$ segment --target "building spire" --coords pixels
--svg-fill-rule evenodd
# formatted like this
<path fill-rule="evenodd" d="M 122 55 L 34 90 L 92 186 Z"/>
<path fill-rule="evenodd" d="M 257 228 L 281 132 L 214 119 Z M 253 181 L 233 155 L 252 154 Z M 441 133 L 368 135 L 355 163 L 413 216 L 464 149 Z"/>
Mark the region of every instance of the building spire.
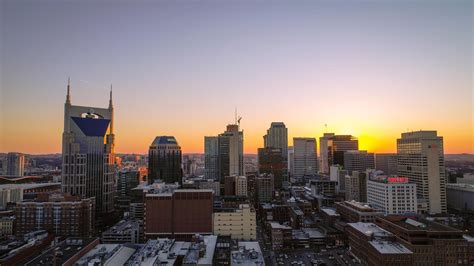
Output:
<path fill-rule="evenodd" d="M 113 104 L 112 93 L 112 84 L 110 85 L 110 89 L 109 104 L 109 108 L 113 108 Z"/>
<path fill-rule="evenodd" d="M 66 104 L 71 104 L 70 91 L 70 77 L 68 77 L 67 93 L 66 100 Z"/>

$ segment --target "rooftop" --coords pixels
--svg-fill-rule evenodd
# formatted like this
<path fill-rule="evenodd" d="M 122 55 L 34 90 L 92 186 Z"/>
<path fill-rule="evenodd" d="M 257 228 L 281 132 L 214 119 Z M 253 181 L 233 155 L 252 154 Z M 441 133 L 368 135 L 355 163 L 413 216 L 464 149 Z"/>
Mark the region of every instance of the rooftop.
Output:
<path fill-rule="evenodd" d="M 336 211 L 334 208 L 321 208 L 321 211 L 325 213 L 330 216 L 340 216 Z"/>
<path fill-rule="evenodd" d="M 178 144 L 174 136 L 157 136 L 152 143 L 151 146 L 166 145 L 178 145 Z"/>
<path fill-rule="evenodd" d="M 239 250 L 235 251 L 232 251 L 231 265 L 244 265 L 248 266 L 257 265 L 265 265 L 263 256 L 258 242 L 244 242 L 242 241 L 238 243 Z"/>
<path fill-rule="evenodd" d="M 22 183 L 18 184 L 6 184 L 0 185 L 0 190 L 9 189 L 24 189 L 22 190 L 39 188 L 45 187 L 54 186 L 59 186 L 62 184 L 60 183 Z"/>
<path fill-rule="evenodd" d="M 411 251 L 403 245 L 397 242 L 392 241 L 380 240 L 373 240 L 368 242 L 380 253 L 385 254 L 412 254 L 412 251 Z"/>
<path fill-rule="evenodd" d="M 368 223 L 359 222 L 355 223 L 348 223 L 347 225 L 352 227 L 362 233 L 369 237 L 376 236 L 382 237 L 387 236 L 391 236 L 392 234 L 378 226 L 373 223 Z"/>
<path fill-rule="evenodd" d="M 411 231 L 422 231 L 441 232 L 462 233 L 462 231 L 442 224 L 424 219 L 420 220 L 415 220 L 411 218 L 408 218 L 404 216 L 390 215 L 392 216 L 380 217 L 380 219 L 388 221 L 393 223 L 401 227 Z"/>
<path fill-rule="evenodd" d="M 292 228 L 292 227 L 285 225 L 283 225 L 277 222 L 269 222 L 270 225 L 272 229 L 286 229 L 291 230 Z"/>

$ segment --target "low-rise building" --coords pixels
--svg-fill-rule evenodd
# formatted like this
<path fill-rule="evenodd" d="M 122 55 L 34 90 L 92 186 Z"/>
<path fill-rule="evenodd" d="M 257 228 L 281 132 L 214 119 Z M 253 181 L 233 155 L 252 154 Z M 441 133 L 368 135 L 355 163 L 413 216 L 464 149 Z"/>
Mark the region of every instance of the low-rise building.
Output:
<path fill-rule="evenodd" d="M 371 265 L 375 266 L 382 265 L 413 265 L 413 252 L 411 251 L 405 246 L 397 241 L 394 235 L 372 223 L 356 222 L 358 223 L 349 223 L 345 230 L 347 235 L 351 253 L 360 260 L 363 265 Z"/>
<path fill-rule="evenodd" d="M 468 242 L 463 236 L 463 231 L 435 222 L 427 220 L 416 220 L 402 216 L 388 216 L 384 217 L 378 217 L 375 222 L 380 227 L 390 232 L 397 237 L 398 241 L 411 250 L 414 254 L 413 261 L 414 265 L 469 265 L 469 249 Z"/>
<path fill-rule="evenodd" d="M 0 220 L 0 236 L 6 236 L 13 235 L 14 231 L 14 225 L 15 217 L 11 217 L 1 217 Z"/>
<path fill-rule="evenodd" d="M 93 233 L 95 222 L 95 198 L 90 198 L 82 199 L 78 196 L 73 196 L 66 194 L 59 193 L 55 194 L 40 194 L 36 201 L 28 202 L 25 201 L 17 203 L 15 210 L 16 219 L 15 234 L 20 237 L 29 232 L 37 230 L 45 230 L 58 236 L 79 237 L 89 237 Z"/>
<path fill-rule="evenodd" d="M 240 204 L 238 208 L 222 208 L 214 210 L 213 219 L 213 230 L 215 235 L 224 236 L 231 236 L 232 239 L 247 240 L 256 240 L 256 214 L 254 209 L 248 204 Z"/>
<path fill-rule="evenodd" d="M 112 227 L 102 233 L 102 243 L 106 244 L 110 244 L 135 243 L 139 243 L 140 239 L 142 224 L 142 220 L 122 220 Z"/>
<path fill-rule="evenodd" d="M 281 249 L 290 242 L 291 242 L 292 238 L 292 227 L 278 223 L 279 222 L 269 222 L 268 224 L 268 228 L 270 231 L 270 237 L 272 245 L 272 250 L 277 250 Z"/>
<path fill-rule="evenodd" d="M 449 183 L 446 185 L 447 199 L 447 205 L 449 209 L 460 211 L 465 211 L 474 212 L 474 184 L 460 183 Z"/>
<path fill-rule="evenodd" d="M 258 242 L 246 242 L 240 241 L 238 244 L 238 250 L 232 252 L 231 257 L 232 255 L 231 265 L 236 265 L 257 266 L 264 266 L 265 264 L 262 252 L 260 246 Z"/>
<path fill-rule="evenodd" d="M 353 223 L 358 222 L 374 222 L 376 217 L 385 215 L 384 213 L 376 210 L 369 206 L 369 205 L 354 201 L 345 201 L 343 202 L 339 202 L 335 203 L 337 213 L 339 213 L 341 217 L 344 221 Z"/>

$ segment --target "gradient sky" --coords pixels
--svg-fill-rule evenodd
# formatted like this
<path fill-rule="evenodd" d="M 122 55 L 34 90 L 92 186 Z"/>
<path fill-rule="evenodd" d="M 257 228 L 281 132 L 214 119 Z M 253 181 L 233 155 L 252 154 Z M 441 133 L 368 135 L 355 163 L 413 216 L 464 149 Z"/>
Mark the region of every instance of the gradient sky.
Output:
<path fill-rule="evenodd" d="M 299 1 L 86 1 L 2 0 L 1 5 L 1 31 L 0 152 L 15 151 L 30 153 L 60 152 L 67 77 L 72 79 L 72 104 L 107 107 L 109 83 L 114 83 L 116 151 L 145 153 L 156 135 L 174 135 L 185 152 L 203 152 L 203 136 L 220 134 L 227 124 L 233 122 L 235 106 L 242 118 L 245 152 L 253 153 L 264 144 L 262 137 L 272 121 L 284 121 L 288 128 L 290 137 L 321 137 L 326 123 L 330 132 L 359 136 L 361 148 L 376 152 L 392 152 L 396 150 L 396 138 L 406 130 L 434 129 L 444 138 L 446 153 L 474 153 L 473 80 L 473 1 Z"/>

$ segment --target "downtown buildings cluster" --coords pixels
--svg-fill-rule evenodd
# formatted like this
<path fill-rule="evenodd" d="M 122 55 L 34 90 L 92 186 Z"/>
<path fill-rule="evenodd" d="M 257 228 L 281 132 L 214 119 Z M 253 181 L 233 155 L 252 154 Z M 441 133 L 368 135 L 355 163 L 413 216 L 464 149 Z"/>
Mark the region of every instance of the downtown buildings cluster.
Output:
<path fill-rule="evenodd" d="M 5 212 L 0 224 L 8 243 L 0 260 L 3 265 L 25 264 L 102 265 L 249 265 L 327 264 L 398 265 L 404 264 L 469 265 L 474 262 L 474 238 L 460 229 L 449 226 L 452 220 L 448 212 L 449 192 L 445 166 L 443 139 L 434 131 L 403 132 L 397 141 L 397 154 L 376 154 L 360 149 L 356 136 L 326 133 L 318 139 L 306 136 L 293 138 L 293 146 L 289 146 L 288 129 L 283 122 L 272 122 L 263 137 L 263 147 L 258 148 L 255 167 L 247 167 L 244 151 L 244 134 L 238 118 L 217 135 L 204 137 L 203 169 L 200 173 L 191 156 L 183 154 L 177 139 L 173 136 L 158 136 L 151 142 L 147 156 L 116 156 L 115 151 L 114 113 L 111 87 L 108 108 L 101 108 L 72 105 L 69 82 L 65 104 L 61 175 L 59 179 L 48 182 L 31 177 L 23 177 L 25 156 L 17 153 L 8 154 L 6 184 L 0 191 Z M 295 253 L 303 256 L 287 258 Z M 464 198 L 456 197 L 456 201 L 462 202 Z M 473 191 L 465 197 L 472 197 Z"/>

